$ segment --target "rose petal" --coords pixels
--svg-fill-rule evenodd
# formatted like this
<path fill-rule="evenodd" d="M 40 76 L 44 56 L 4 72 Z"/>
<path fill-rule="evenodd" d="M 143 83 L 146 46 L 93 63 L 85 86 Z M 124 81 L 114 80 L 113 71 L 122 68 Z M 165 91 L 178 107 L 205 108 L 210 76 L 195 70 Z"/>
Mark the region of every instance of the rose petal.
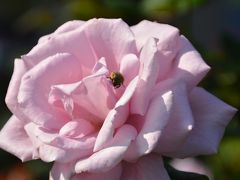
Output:
<path fill-rule="evenodd" d="M 94 132 L 95 131 L 95 127 L 88 121 L 83 119 L 75 119 L 77 120 L 73 120 L 67 123 L 60 129 L 59 134 L 61 136 L 65 136 L 71 138 L 81 138 L 85 136 Z"/>
<path fill-rule="evenodd" d="M 23 60 L 19 59 L 15 59 L 14 64 L 14 71 L 10 82 L 5 100 L 6 103 L 8 107 L 14 115 L 21 119 L 26 120 L 27 120 L 27 117 L 21 112 L 19 108 L 19 104 L 17 98 L 21 81 L 22 76 L 27 72 L 27 68 Z"/>
<path fill-rule="evenodd" d="M 38 154 L 39 152 L 39 159 L 40 157 L 42 161 L 47 162 L 51 162 L 56 161 L 65 162 L 64 158 L 67 154 L 65 150 L 63 149 L 52 146 L 42 143 L 39 147 Z M 71 161 L 73 159 L 70 157 L 69 156 L 67 162 Z"/>
<path fill-rule="evenodd" d="M 159 55 L 159 74 L 158 81 L 168 77 L 168 72 L 169 72 L 171 68 L 172 62 L 177 53 L 179 49 L 179 30 L 176 28 L 172 26 L 165 24 L 158 23 L 145 20 L 143 20 L 138 24 L 134 26 L 131 27 L 132 31 L 133 31 L 136 38 L 137 46 L 139 50 L 143 47 L 150 38 L 154 38 L 158 39 L 157 46 L 158 51 Z"/>
<path fill-rule="evenodd" d="M 29 68 L 31 68 L 43 60 L 58 53 L 63 53 L 67 52 L 72 55 L 76 57 L 76 58 L 80 63 L 78 67 L 82 71 L 82 75 L 85 76 L 90 74 L 92 68 L 96 62 L 97 60 L 94 53 L 91 45 L 88 39 L 85 34 L 84 29 L 88 24 L 94 22 L 94 20 L 89 20 L 89 21 L 85 23 L 75 30 L 64 33 L 56 34 L 51 38 L 46 41 L 41 42 L 43 43 L 38 43 L 29 53 L 21 57 L 23 58 Z M 65 68 L 68 69 L 70 68 Z"/>
<path fill-rule="evenodd" d="M 25 122 L 21 120 L 14 116 L 12 116 L 4 126 L 0 132 L 0 147 L 5 150 L 13 154 L 19 158 L 23 161 L 27 161 L 32 159 L 33 149 L 33 145 L 30 140 L 24 129 Z"/>
<path fill-rule="evenodd" d="M 120 68 L 119 67 L 120 61 L 126 54 L 130 54 L 131 53 L 136 54 L 136 47 L 134 37 L 129 27 L 125 22 L 120 19 L 95 19 L 86 25 L 86 27 L 84 30 L 92 46 L 97 57 L 95 58 L 100 59 L 101 57 L 105 57 L 107 62 L 108 69 L 111 71 L 115 71 Z"/>
<path fill-rule="evenodd" d="M 173 96 L 173 100 L 172 104 L 173 104 L 170 118 L 167 125 L 163 130 L 158 143 L 156 147 L 156 151 L 162 154 L 165 154 L 165 152 L 170 152 L 175 150 L 185 141 L 187 136 L 190 132 L 191 131 L 194 124 L 194 120 L 192 115 L 192 111 L 189 102 L 187 89 L 185 84 L 180 82 L 176 83 L 175 81 L 172 81 L 173 84 L 170 83 L 166 81 L 165 84 L 161 84 L 163 88 L 167 88 L 164 86 L 169 86 L 171 87 L 167 87 L 172 90 Z"/>
<path fill-rule="evenodd" d="M 220 100 L 203 89 L 196 87 L 191 91 L 190 98 L 191 106 L 195 120 L 195 124 L 186 141 L 180 148 L 173 152 L 167 155 L 177 157 L 183 158 L 191 156 L 202 155 L 217 153 L 218 147 L 221 139 L 224 133 L 225 128 L 236 112 L 237 110 Z"/>
<path fill-rule="evenodd" d="M 159 61 L 157 51 L 157 40 L 152 38 L 147 41 L 147 42 L 143 48 L 142 52 L 141 50 L 140 61 L 141 65 L 139 74 L 140 78 L 133 96 L 131 102 L 130 111 L 135 114 L 137 114 L 144 115 L 147 109 L 149 103 L 151 91 L 155 85 L 156 81 L 158 77 L 159 69 Z"/>
<path fill-rule="evenodd" d="M 120 66 L 120 73 L 123 75 L 124 79 L 124 85 L 128 85 L 132 79 L 138 75 L 140 63 L 138 57 L 136 55 L 132 54 L 128 54 L 122 58 Z"/>
<path fill-rule="evenodd" d="M 40 129 L 40 127 L 32 123 L 30 123 L 25 126 L 25 129 L 33 144 L 34 144 L 35 152 L 35 156 L 40 158 L 44 161 L 49 162 L 53 161 L 66 162 L 70 162 L 76 159 L 82 158 L 90 155 L 92 152 L 96 137 L 96 134 L 91 134 L 82 138 L 78 139 L 71 139 L 63 136 L 59 136 L 57 132 L 50 132 L 46 130 Z"/>
<path fill-rule="evenodd" d="M 81 173 L 74 176 L 72 180 L 80 180 L 78 179 L 85 180 L 120 180 L 121 175 L 122 171 L 122 167 L 120 163 L 118 165 L 114 167 L 110 170 L 106 172 L 96 173 Z"/>
<path fill-rule="evenodd" d="M 19 88 L 18 100 L 21 107 L 22 112 L 30 119 L 34 122 L 48 128 L 57 128 L 61 127 L 66 120 L 67 116 L 50 106 L 47 99 L 47 95 L 49 94 L 50 88 L 53 84 L 67 83 L 71 83 L 77 81 L 81 76 L 81 70 L 79 70 L 79 62 L 72 55 L 64 53 L 66 54 L 59 54 L 50 57 L 40 63 L 25 74 L 22 79 L 20 89 Z M 71 69 L 71 71 L 68 70 Z"/>
<path fill-rule="evenodd" d="M 163 24 L 155 22 L 153 22 L 146 20 L 144 20 L 142 21 L 136 25 L 131 27 L 131 29 L 133 32 L 137 41 L 137 46 L 138 50 L 140 50 L 150 38 L 157 38 L 159 41 L 159 45 L 161 45 L 161 48 L 160 48 L 166 55 L 169 54 L 169 51 L 173 51 L 175 53 L 174 51 L 178 49 L 178 42 L 179 30 L 176 28 L 167 24 Z"/>
<path fill-rule="evenodd" d="M 88 158 L 78 161 L 75 166 L 75 170 L 77 173 L 86 172 L 94 172 L 92 173 L 99 172 L 105 172 L 111 169 L 117 165 L 119 163 L 120 163 L 128 147 L 132 140 L 136 137 L 137 133 L 134 127 L 126 124 L 121 127 L 118 130 L 112 141 L 109 141 L 107 145 L 103 149 L 99 151 L 94 153 L 93 155 Z"/>
<path fill-rule="evenodd" d="M 162 157 L 153 153 L 142 157 L 137 161 L 133 163 L 124 162 L 123 165 L 123 172 L 121 178 L 121 180 L 158 180 L 156 179 L 163 180 L 170 180 L 170 178 L 165 168 L 164 167 Z"/>
<path fill-rule="evenodd" d="M 58 27 L 54 33 L 47 35 L 43 36 L 39 39 L 38 43 L 41 43 L 48 40 L 54 36 L 55 35 L 57 35 L 71 31 L 72 31 L 78 28 L 85 23 L 85 21 L 77 20 L 71 20 L 73 21 L 69 21 Z"/>
<path fill-rule="evenodd" d="M 181 81 L 185 81 L 187 85 L 188 88 L 191 88 L 197 85 L 207 73 L 210 69 L 210 68 L 203 60 L 201 56 L 195 49 L 189 41 L 183 36 L 181 36 L 180 41 L 180 50 L 172 68 L 173 70 L 169 76 L 174 79 Z"/>
<path fill-rule="evenodd" d="M 135 90 L 138 80 L 138 76 L 132 80 L 126 89 L 124 93 L 120 99 L 118 101 L 115 106 L 108 114 L 99 132 L 94 148 L 94 152 L 99 150 L 103 147 L 105 143 L 109 141 L 113 138 L 113 134 L 116 128 L 117 128 L 124 124 L 127 119 L 128 114 L 129 110 L 129 101 L 133 94 Z"/>
<path fill-rule="evenodd" d="M 172 108 L 172 93 L 173 92 L 169 91 L 164 93 L 160 92 L 157 97 L 156 95 L 152 100 L 149 106 L 148 111 L 144 120 L 143 126 L 138 134 L 136 139 L 132 142 L 126 154 L 124 159 L 128 161 L 131 161 L 136 159 L 145 154 L 147 154 L 151 152 L 155 147 L 158 141 L 163 129 L 164 129 L 168 121 Z"/>
<path fill-rule="evenodd" d="M 70 180 L 72 178 L 73 174 L 73 170 L 74 162 L 66 163 L 61 163 L 55 162 L 53 165 L 52 170 L 51 168 L 49 180 Z"/>
<path fill-rule="evenodd" d="M 213 179 L 213 175 L 209 168 L 206 165 L 206 164 L 199 160 L 195 158 L 186 158 L 182 159 L 175 159 L 171 160 L 170 165 L 175 169 L 179 171 L 190 172 L 190 173 L 194 173 L 202 175 L 206 175 L 208 178 L 209 179 Z M 198 177 L 200 178 L 195 177 L 195 179 L 206 179 Z"/>
<path fill-rule="evenodd" d="M 51 170 L 50 175 L 50 180 L 70 180 L 68 179 L 75 180 L 80 180 L 78 179 L 85 180 L 103 180 L 101 179 L 108 180 L 119 180 L 122 172 L 122 168 L 120 163 L 116 166 L 110 170 L 106 172 L 96 173 L 87 173 L 73 174 L 73 167 L 74 163 L 57 163 L 55 162 Z"/>
<path fill-rule="evenodd" d="M 92 70 L 92 74 L 99 75 L 108 74 L 109 72 L 107 68 L 106 59 L 103 57 L 98 60 L 100 61 L 97 61 Z"/>
<path fill-rule="evenodd" d="M 73 20 L 69 21 L 63 24 L 56 29 L 54 33 L 57 34 L 59 34 L 75 30 L 81 26 L 85 23 L 85 21 L 79 20 Z"/>

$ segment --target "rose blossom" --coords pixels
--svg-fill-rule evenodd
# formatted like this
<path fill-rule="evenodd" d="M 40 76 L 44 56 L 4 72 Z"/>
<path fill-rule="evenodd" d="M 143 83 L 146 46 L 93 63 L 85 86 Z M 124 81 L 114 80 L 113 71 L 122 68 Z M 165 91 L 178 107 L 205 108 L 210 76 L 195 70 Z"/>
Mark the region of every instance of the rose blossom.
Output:
<path fill-rule="evenodd" d="M 46 162 L 54 162 L 50 175 L 50 179 L 67 179 L 142 180 L 170 179 L 163 165 L 162 156 L 181 158 L 203 154 L 211 154 L 217 152 L 218 145 L 223 135 L 225 127 L 233 116 L 236 110 L 215 97 L 203 89 L 196 86 L 210 69 L 188 40 L 180 34 L 178 29 L 169 25 L 144 20 L 131 28 L 120 19 L 92 19 L 88 21 L 70 21 L 62 25 L 52 34 L 42 37 L 34 48 L 27 54 L 15 60 L 14 72 L 9 87 L 6 98 L 6 102 L 13 115 L 3 128 L 0 135 L 0 147 L 15 155 L 24 161 L 38 158 Z"/>

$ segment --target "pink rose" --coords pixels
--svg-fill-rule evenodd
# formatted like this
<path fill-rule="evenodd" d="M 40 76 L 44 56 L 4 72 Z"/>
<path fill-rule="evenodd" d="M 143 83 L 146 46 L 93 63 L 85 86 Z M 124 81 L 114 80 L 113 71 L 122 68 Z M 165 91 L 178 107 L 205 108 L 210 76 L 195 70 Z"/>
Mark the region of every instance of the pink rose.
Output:
<path fill-rule="evenodd" d="M 203 89 L 196 86 L 210 69 L 188 40 L 180 34 L 178 29 L 169 25 L 147 21 L 143 21 L 131 28 L 120 19 L 92 19 L 86 22 L 82 21 L 70 21 L 62 25 L 52 34 L 42 37 L 34 48 L 27 54 L 16 60 L 13 74 L 6 97 L 6 102 L 13 115 L 3 128 L 0 135 L 0 147 L 17 156 L 23 161 L 39 158 L 46 162 L 54 162 L 50 175 L 50 179 L 71 179 L 138 180 L 147 180 L 170 179 L 164 167 L 161 155 L 180 158 L 202 154 L 211 154 L 217 152 L 218 145 L 223 135 L 225 127 L 233 116 L 236 110 L 215 97 Z"/>

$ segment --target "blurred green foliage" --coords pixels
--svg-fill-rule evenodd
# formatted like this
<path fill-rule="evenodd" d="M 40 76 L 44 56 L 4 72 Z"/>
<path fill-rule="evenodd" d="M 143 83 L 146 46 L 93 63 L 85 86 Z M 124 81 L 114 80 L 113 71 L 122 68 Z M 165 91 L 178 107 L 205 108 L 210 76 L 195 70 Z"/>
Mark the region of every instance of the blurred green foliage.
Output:
<path fill-rule="evenodd" d="M 10 0 L 6 1 L 0 1 L 0 76 L 1 80 L 0 97 L 0 128 L 11 115 L 4 103 L 4 99 L 12 72 L 13 66 L 13 59 L 28 52 L 37 42 L 38 38 L 55 30 L 58 26 L 71 19 L 77 19 L 86 20 L 95 17 L 106 17 L 111 18 L 120 17 L 126 21 L 129 25 L 133 25 L 144 19 L 152 20 L 167 23 L 178 27 L 182 33 L 193 43 L 205 60 L 212 68 L 212 70 L 201 84 L 206 89 L 220 98 L 239 109 L 240 107 L 240 33 L 240 1 L 236 0 L 230 0 L 228 1 L 220 0 L 127 0 L 43 0 L 39 1 L 31 0 Z M 238 113 L 228 126 L 218 154 L 213 156 L 201 158 L 213 172 L 215 179 L 220 180 L 235 180 L 240 179 L 240 120 Z M 51 164 L 44 163 L 39 161 L 30 162 L 23 164 L 15 157 L 1 150 L 0 151 L 0 179 L 6 179 L 8 175 L 12 173 L 14 167 L 20 167 L 24 166 L 31 174 L 30 179 L 47 179 Z"/>

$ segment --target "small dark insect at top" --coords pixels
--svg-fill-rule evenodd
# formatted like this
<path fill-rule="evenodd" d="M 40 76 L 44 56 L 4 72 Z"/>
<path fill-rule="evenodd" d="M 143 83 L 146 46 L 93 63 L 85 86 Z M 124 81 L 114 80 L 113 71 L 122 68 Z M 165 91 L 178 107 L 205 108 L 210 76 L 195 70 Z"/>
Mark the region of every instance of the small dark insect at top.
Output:
<path fill-rule="evenodd" d="M 108 77 L 112 82 L 113 85 L 115 89 L 121 87 L 119 86 L 123 85 L 124 79 L 123 75 L 119 72 L 111 72 L 110 77 Z"/>

